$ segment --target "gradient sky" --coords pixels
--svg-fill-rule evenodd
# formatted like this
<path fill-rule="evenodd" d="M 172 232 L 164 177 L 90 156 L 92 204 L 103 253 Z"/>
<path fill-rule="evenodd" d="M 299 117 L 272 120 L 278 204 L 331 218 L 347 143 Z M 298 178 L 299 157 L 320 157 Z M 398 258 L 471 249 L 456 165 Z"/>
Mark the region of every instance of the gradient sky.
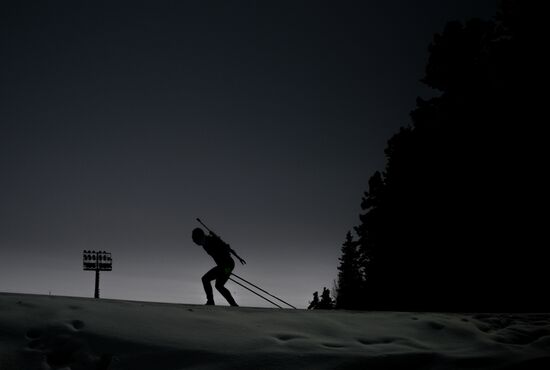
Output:
<path fill-rule="evenodd" d="M 386 140 L 401 127 L 409 124 L 416 96 L 428 96 L 432 93 L 419 83 L 428 57 L 427 46 L 448 20 L 463 20 L 473 17 L 490 18 L 496 13 L 496 0 L 392 0 L 352 2 L 302 1 L 133 1 L 129 2 L 17 1 L 0 4 L 0 291 L 93 297 L 94 273 L 82 271 L 82 249 L 108 250 L 113 254 L 113 271 L 101 274 L 101 297 L 201 304 L 205 301 L 200 278 L 215 263 L 190 237 L 198 216 L 217 232 L 249 263 L 237 267 L 235 272 L 297 306 L 305 308 L 314 291 L 334 285 L 341 245 L 348 230 L 358 224 L 361 197 L 373 172 L 383 169 Z M 227 285 L 240 305 L 270 306 L 231 282 Z M 215 292 L 216 303 L 226 304 Z"/>

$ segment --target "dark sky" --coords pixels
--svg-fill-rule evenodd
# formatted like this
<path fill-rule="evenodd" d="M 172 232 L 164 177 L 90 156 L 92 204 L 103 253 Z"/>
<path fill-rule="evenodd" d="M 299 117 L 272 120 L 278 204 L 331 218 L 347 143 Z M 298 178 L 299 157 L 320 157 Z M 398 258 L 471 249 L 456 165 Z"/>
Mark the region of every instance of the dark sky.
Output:
<path fill-rule="evenodd" d="M 419 83 L 428 57 L 427 46 L 448 20 L 463 20 L 473 17 L 490 18 L 496 13 L 496 0 L 349 1 L 169 1 L 129 2 L 19 1 L 1 2 L 0 17 L 0 291 L 85 296 L 93 295 L 93 273 L 82 271 L 82 249 L 108 250 L 113 253 L 114 270 L 102 274 L 102 297 L 189 303 L 204 303 L 200 278 L 214 263 L 189 237 L 198 216 L 226 239 L 249 264 L 234 271 L 303 308 L 314 291 L 333 285 L 341 246 L 347 231 L 358 223 L 361 196 L 373 171 L 383 169 L 386 140 L 402 126 L 407 125 L 417 95 L 428 96 L 432 93 Z M 264 306 L 259 299 L 231 283 L 227 285 L 241 305 Z"/>

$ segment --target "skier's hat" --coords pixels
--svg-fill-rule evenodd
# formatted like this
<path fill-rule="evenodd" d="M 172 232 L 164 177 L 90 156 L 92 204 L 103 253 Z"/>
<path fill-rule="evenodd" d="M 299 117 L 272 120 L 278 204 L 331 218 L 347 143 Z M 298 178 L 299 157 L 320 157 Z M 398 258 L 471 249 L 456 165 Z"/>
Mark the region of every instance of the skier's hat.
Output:
<path fill-rule="evenodd" d="M 195 243 L 198 244 L 204 240 L 205 235 L 204 231 L 200 228 L 195 228 L 192 232 L 192 238 Z"/>

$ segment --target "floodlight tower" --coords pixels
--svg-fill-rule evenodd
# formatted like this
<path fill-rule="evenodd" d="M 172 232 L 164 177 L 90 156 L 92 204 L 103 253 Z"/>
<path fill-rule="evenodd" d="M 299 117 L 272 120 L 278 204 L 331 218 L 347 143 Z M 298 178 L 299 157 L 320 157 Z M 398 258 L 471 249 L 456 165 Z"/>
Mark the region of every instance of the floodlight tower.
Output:
<path fill-rule="evenodd" d="M 87 271 L 95 271 L 95 287 L 94 298 L 99 299 L 99 285 L 100 271 L 112 271 L 112 260 L 111 253 L 103 251 L 95 251 L 83 250 L 83 269 Z"/>

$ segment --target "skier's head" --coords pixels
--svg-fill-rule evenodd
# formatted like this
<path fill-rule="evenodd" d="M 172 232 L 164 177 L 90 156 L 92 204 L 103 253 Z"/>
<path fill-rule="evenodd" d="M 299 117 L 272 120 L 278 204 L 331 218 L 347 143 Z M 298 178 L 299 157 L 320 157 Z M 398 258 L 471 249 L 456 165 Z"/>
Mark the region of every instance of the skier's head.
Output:
<path fill-rule="evenodd" d="M 195 243 L 199 245 L 203 245 L 205 237 L 205 235 L 204 231 L 200 228 L 195 228 L 192 232 L 192 238 Z"/>

